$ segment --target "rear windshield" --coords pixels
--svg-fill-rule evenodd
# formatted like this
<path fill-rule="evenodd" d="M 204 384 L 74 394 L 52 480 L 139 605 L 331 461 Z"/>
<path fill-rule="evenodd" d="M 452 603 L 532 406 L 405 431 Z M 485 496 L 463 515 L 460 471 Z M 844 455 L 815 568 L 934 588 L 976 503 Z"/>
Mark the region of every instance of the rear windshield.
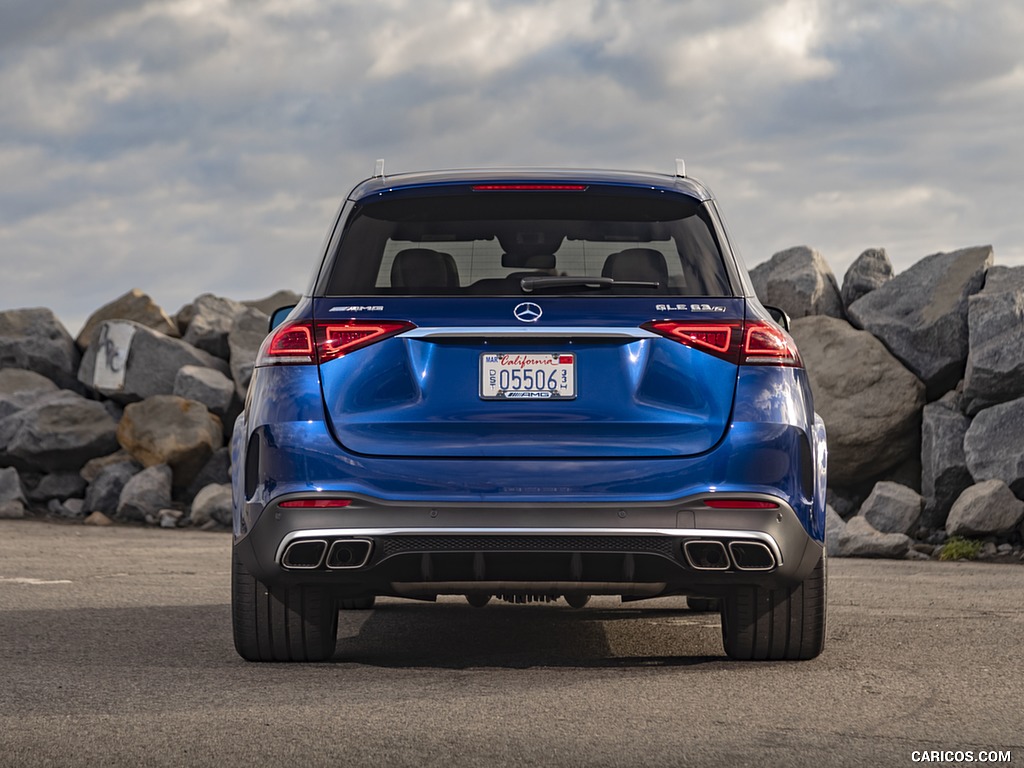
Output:
<path fill-rule="evenodd" d="M 732 296 L 721 252 L 705 206 L 693 199 L 672 193 L 641 191 L 612 193 L 592 189 L 574 192 L 465 192 L 426 196 L 394 194 L 353 208 L 326 286 L 327 296 L 422 295 L 470 296 L 573 295 L 625 295 Z"/>

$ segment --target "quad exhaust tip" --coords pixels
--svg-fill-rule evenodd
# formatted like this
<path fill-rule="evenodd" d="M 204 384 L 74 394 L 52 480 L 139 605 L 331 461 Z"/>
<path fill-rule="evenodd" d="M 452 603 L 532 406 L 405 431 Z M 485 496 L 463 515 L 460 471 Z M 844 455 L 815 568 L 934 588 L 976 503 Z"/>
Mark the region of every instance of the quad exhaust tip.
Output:
<path fill-rule="evenodd" d="M 369 559 L 372 551 L 372 541 L 368 539 L 339 539 L 329 543 L 327 540 L 315 539 L 311 540 L 297 540 L 290 543 L 283 553 L 281 564 L 286 570 L 311 570 L 325 567 L 330 570 L 356 569 L 365 566 Z"/>
<path fill-rule="evenodd" d="M 776 557 L 767 545 L 759 541 L 731 541 L 727 544 L 716 540 L 694 540 L 685 542 L 683 549 L 686 559 L 693 569 L 705 571 L 725 571 L 733 569 L 740 571 L 770 571 L 777 567 Z"/>

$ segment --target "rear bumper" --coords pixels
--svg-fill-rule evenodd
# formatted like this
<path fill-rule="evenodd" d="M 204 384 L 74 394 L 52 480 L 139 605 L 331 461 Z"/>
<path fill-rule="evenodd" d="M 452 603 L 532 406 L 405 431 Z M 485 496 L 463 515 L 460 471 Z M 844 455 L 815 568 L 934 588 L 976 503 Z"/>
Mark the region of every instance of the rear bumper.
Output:
<path fill-rule="evenodd" d="M 773 501 L 774 509 L 712 509 L 703 503 L 711 493 L 668 502 L 624 504 L 417 504 L 388 502 L 366 497 L 353 498 L 351 506 L 339 509 L 291 509 L 277 506 L 293 496 L 283 496 L 270 505 L 250 532 L 236 542 L 236 551 L 249 569 L 267 585 L 309 583 L 331 585 L 341 596 L 378 595 L 430 598 L 440 594 L 559 594 L 578 593 L 650 597 L 673 594 L 717 595 L 741 585 L 781 586 L 802 581 L 821 556 L 821 544 L 808 535 L 794 510 L 776 497 L 747 493 L 744 498 Z"/>

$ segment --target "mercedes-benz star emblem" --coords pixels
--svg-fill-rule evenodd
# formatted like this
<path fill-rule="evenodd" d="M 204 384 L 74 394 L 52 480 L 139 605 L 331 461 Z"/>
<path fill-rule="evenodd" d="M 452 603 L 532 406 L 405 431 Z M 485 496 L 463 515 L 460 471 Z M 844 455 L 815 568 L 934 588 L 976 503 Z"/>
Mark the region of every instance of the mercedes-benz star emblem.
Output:
<path fill-rule="evenodd" d="M 538 321 L 542 314 L 542 309 L 538 304 L 530 302 L 524 302 L 517 305 L 513 311 L 514 316 L 519 320 L 525 323 L 532 323 Z"/>

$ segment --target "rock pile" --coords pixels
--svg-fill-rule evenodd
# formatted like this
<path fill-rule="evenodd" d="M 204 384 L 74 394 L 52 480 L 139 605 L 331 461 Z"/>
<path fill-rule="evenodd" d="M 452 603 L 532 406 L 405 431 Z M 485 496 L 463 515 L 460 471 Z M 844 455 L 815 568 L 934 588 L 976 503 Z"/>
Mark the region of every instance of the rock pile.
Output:
<path fill-rule="evenodd" d="M 760 298 L 793 316 L 792 333 L 800 348 L 829 440 L 828 547 L 832 556 L 933 557 L 952 535 L 984 539 L 984 552 L 1024 555 L 1024 276 L 1024 267 L 995 267 L 990 246 L 930 255 L 897 276 L 883 249 L 868 249 L 851 265 L 840 286 L 823 255 L 808 247 L 784 250 L 750 272 Z M 298 300 L 286 291 L 256 302 L 239 302 L 205 293 L 171 318 L 143 292 L 134 290 L 96 311 L 74 340 L 49 309 L 0 311 L 0 518 L 45 513 L 102 524 L 114 519 L 166 526 L 228 526 L 231 519 L 229 433 L 243 402 L 270 311 Z"/>
<path fill-rule="evenodd" d="M 254 302 L 238 302 L 205 293 L 171 318 L 142 291 L 133 290 L 94 312 L 75 340 L 47 308 L 0 311 L 0 518 L 18 518 L 34 511 L 101 525 L 118 520 L 173 527 L 185 526 L 222 527 L 231 524 L 228 440 L 251 378 L 252 366 L 273 309 L 298 302 L 298 295 L 285 291 Z"/>
<path fill-rule="evenodd" d="M 840 289 L 822 255 L 805 247 L 786 250 L 751 272 L 763 302 L 781 307 L 794 317 L 792 328 L 812 384 L 816 408 L 827 426 L 829 451 L 828 544 L 832 556 L 936 557 L 949 536 L 985 539 L 984 553 L 1024 554 L 1024 267 L 993 266 L 993 250 L 986 246 L 930 255 L 896 276 L 883 249 L 866 250 L 848 270 Z M 843 311 L 834 310 L 837 295 Z"/>

